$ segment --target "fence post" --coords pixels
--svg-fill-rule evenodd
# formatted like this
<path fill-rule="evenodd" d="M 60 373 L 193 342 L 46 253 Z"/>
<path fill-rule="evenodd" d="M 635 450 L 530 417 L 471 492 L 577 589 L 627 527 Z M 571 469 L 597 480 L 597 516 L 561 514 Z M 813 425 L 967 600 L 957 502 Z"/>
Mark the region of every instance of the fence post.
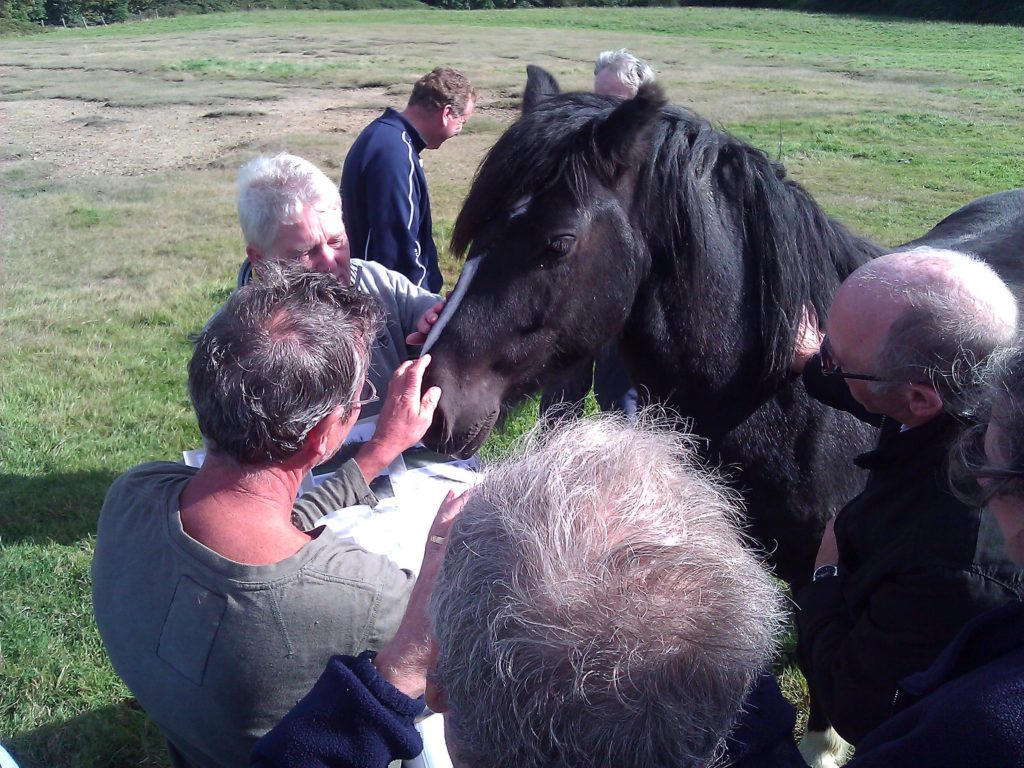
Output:
<path fill-rule="evenodd" d="M 62 26 L 66 29 L 67 27 L 66 22 L 63 16 L 61 18 Z"/>
<path fill-rule="evenodd" d="M 84 27 L 88 29 L 90 27 L 89 26 L 84 16 L 85 15 L 80 15 L 80 17 Z"/>

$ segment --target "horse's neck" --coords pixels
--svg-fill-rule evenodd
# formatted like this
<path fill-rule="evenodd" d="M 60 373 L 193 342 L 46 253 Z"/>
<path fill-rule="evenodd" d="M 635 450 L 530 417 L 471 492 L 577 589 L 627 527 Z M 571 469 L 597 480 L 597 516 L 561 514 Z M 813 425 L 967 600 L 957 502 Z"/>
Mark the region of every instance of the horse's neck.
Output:
<path fill-rule="evenodd" d="M 728 432 L 788 385 L 788 370 L 769 370 L 763 353 L 770 337 L 763 324 L 762 304 L 773 299 L 765 293 L 758 274 L 745 261 L 741 245 L 732 253 L 718 252 L 717 261 L 705 270 L 700 287 L 691 285 L 686 270 L 663 255 L 653 254 L 648 278 L 642 283 L 622 334 L 622 345 L 637 384 L 649 392 L 652 400 L 667 404 L 696 422 L 704 435 Z M 828 284 L 827 295 L 818 299 L 825 311 L 831 302 L 831 293 L 848 274 L 880 251 L 878 247 L 829 221 L 836 229 L 825 234 L 833 252 L 812 254 L 824 267 L 813 281 Z M 792 315 L 808 299 L 791 297 Z"/>
<path fill-rule="evenodd" d="M 697 421 L 697 431 L 706 436 L 725 427 L 722 418 L 739 410 L 750 410 L 763 401 L 757 377 L 745 375 L 756 363 L 740 350 L 744 343 L 738 323 L 724 314 L 694 322 L 677 293 L 655 285 L 655 278 L 642 288 L 622 332 L 622 349 L 634 382 L 651 401 L 664 404 L 683 416 Z M 733 298 L 719 303 L 719 309 L 737 301 Z"/>

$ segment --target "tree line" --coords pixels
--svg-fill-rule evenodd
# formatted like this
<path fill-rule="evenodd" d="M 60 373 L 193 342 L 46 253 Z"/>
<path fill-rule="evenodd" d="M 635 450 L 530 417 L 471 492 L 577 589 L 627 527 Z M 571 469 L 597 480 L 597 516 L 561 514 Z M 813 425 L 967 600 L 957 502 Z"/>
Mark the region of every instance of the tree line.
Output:
<path fill-rule="evenodd" d="M 685 6 L 720 6 L 781 9 L 832 13 L 863 14 L 933 20 L 1024 25 L 1024 0 L 689 0 L 682 2 L 675 0 L 425 0 L 426 4 L 446 9 L 484 9 L 499 8 L 601 6 L 606 7 Z M 343 9 L 393 7 L 410 7 L 420 4 L 415 0 L 0 0 L 0 18 L 23 22 L 74 25 L 123 21 L 138 15 L 170 15 L 248 9 L 253 7 L 279 9 Z"/>
<path fill-rule="evenodd" d="M 609 7 L 669 7 L 688 6 L 766 8 L 829 13 L 889 16 L 928 20 L 1024 25 L 1024 0 L 684 0 L 425 0 L 427 4 L 449 9 L 482 9 L 528 7 L 569 7 L 586 6 Z"/>
<path fill-rule="evenodd" d="M 77 26 L 118 22 L 141 16 L 166 16 L 230 11 L 234 10 L 273 9 L 353 10 L 358 9 L 423 7 L 419 0 L 1 0 L 0 17 L 14 21 L 60 26 Z"/>

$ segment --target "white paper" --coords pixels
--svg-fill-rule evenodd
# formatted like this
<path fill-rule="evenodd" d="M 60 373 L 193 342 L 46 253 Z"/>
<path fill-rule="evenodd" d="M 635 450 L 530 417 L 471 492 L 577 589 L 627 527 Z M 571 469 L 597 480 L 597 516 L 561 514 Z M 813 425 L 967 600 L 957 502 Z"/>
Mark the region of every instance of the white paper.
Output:
<path fill-rule="evenodd" d="M 375 508 L 360 506 L 337 510 L 324 516 L 321 521 L 334 535 L 351 540 L 369 551 L 385 555 L 402 568 L 415 572 L 419 570 L 429 529 L 439 507 L 450 489 L 459 494 L 478 482 L 479 463 L 476 457 L 466 460 L 460 460 L 438 454 L 420 445 L 403 452 L 370 486 L 380 501 Z M 353 456 L 360 444 L 372 437 L 376 416 L 357 422 L 340 453 Z M 311 484 L 318 484 L 331 475 L 331 471 L 321 474 L 315 468 Z M 340 457 L 329 463 L 334 466 Z"/>

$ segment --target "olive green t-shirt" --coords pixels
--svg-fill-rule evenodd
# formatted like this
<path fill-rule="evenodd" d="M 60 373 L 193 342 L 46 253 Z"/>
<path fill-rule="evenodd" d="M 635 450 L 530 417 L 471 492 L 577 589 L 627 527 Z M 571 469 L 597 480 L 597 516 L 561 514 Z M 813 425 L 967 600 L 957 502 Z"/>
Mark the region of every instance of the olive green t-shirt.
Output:
<path fill-rule="evenodd" d="M 166 736 L 174 765 L 192 768 L 246 766 L 253 742 L 269 729 L 312 687 L 332 654 L 357 654 L 366 649 L 377 649 L 395 634 L 415 578 L 387 559 L 325 533 L 313 539 L 296 554 L 274 565 L 245 565 L 224 558 L 185 534 L 180 523 L 179 496 L 196 469 L 161 461 L 134 468 L 113 483 L 102 508 L 93 563 L 93 601 L 97 624 L 114 668 Z M 329 480 L 296 503 L 294 518 L 312 522 L 323 513 L 374 499 L 352 461 Z"/>

